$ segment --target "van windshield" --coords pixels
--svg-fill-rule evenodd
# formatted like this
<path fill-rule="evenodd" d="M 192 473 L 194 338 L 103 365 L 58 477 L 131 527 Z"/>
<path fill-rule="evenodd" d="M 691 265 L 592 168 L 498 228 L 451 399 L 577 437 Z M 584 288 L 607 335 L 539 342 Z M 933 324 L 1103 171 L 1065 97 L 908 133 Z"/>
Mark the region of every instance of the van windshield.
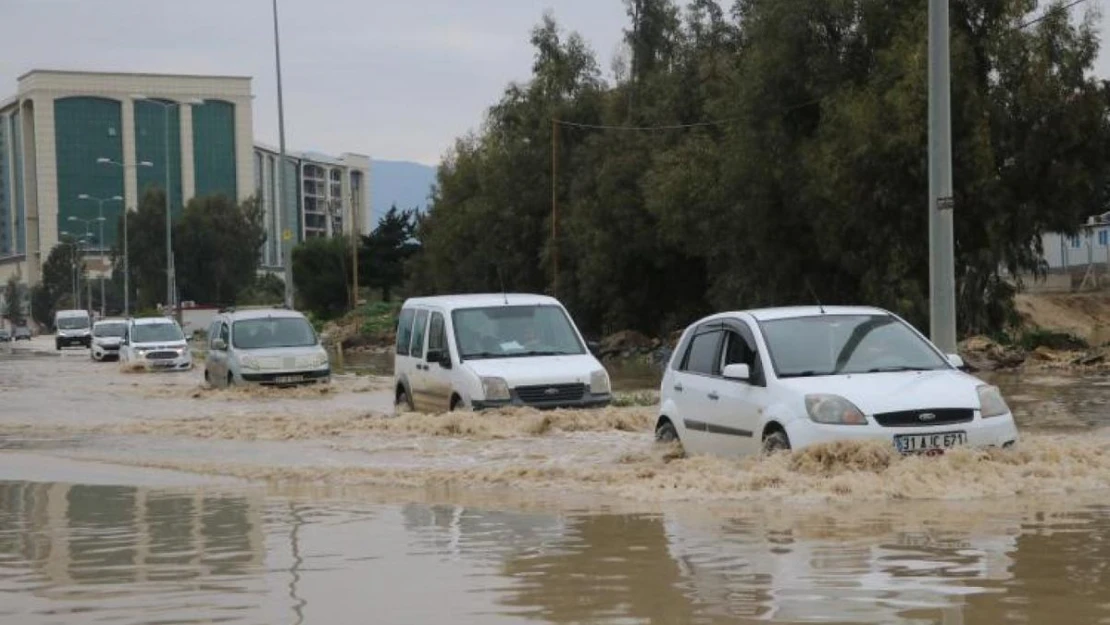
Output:
<path fill-rule="evenodd" d="M 89 327 L 89 319 L 86 317 L 62 317 L 57 320 L 57 328 L 65 330 L 84 329 Z"/>
<path fill-rule="evenodd" d="M 157 342 L 180 341 L 184 340 L 184 335 L 178 326 L 174 323 L 155 323 L 151 324 L 136 324 L 133 326 L 131 339 L 131 343 L 148 343 Z"/>
<path fill-rule="evenodd" d="M 264 318 L 236 321 L 233 325 L 233 346 L 240 349 L 256 349 L 290 347 L 310 347 L 318 342 L 313 328 L 305 319 L 293 317 Z"/>
<path fill-rule="evenodd" d="M 584 354 L 585 350 L 568 317 L 561 307 L 550 305 L 502 306 L 483 308 L 457 309 L 452 315 L 454 330 L 461 360 L 517 357 Z"/>
<path fill-rule="evenodd" d="M 126 331 L 126 324 L 122 322 L 118 323 L 107 323 L 94 325 L 93 331 L 93 335 L 98 338 L 111 337 L 122 337 Z"/>

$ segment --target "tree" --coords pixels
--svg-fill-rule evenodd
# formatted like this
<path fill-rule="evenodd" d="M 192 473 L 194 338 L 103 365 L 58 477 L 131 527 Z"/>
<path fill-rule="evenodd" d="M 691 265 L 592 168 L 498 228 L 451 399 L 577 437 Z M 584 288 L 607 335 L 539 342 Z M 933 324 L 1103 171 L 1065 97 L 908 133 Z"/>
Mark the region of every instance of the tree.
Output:
<path fill-rule="evenodd" d="M 127 233 L 130 274 L 130 286 L 132 290 L 132 306 L 133 310 L 153 309 L 166 300 L 166 283 L 165 194 L 161 188 L 151 186 L 144 193 L 136 210 L 128 213 Z M 122 237 L 113 251 L 113 257 L 117 272 L 121 273 L 124 263 Z M 125 232 L 121 215 L 117 232 Z"/>
<path fill-rule="evenodd" d="M 341 315 L 349 302 L 350 239 L 342 237 L 327 238 L 315 236 L 296 246 L 292 252 L 292 271 L 295 288 L 300 301 L 298 306 L 308 309 L 320 318 L 329 319 Z"/>
<path fill-rule="evenodd" d="M 18 275 L 12 275 L 9 279 L 5 287 L 4 294 L 4 317 L 14 326 L 24 325 L 24 312 L 27 306 L 26 299 L 26 289 L 21 283 Z"/>
<path fill-rule="evenodd" d="M 224 195 L 192 198 L 186 205 L 181 220 L 175 227 L 174 240 L 176 276 L 182 299 L 221 304 L 234 303 L 237 295 L 255 282 L 260 260 L 260 250 L 265 241 L 262 206 L 254 197 L 238 205 Z"/>
<path fill-rule="evenodd" d="M 383 299 L 390 302 L 394 290 L 404 284 L 406 263 L 419 249 L 419 245 L 415 242 L 417 209 L 400 211 L 394 204 L 383 217 L 370 235 L 362 237 L 359 254 L 359 275 L 362 283 L 381 290 Z"/>
<path fill-rule="evenodd" d="M 532 32 L 535 60 L 529 82 L 509 85 L 490 108 L 482 129 L 459 140 L 439 167 L 431 206 L 415 231 L 421 248 L 409 264 L 411 287 L 416 292 L 459 292 L 500 289 L 549 290 L 557 276 L 558 294 L 588 332 L 627 328 L 657 333 L 681 326 L 708 310 L 814 302 L 874 304 L 892 309 L 926 328 L 929 288 L 927 220 L 927 6 L 915 0 L 737 0 L 728 17 L 713 0 L 692 0 L 683 14 L 671 0 L 625 0 L 631 23 L 624 35 L 632 66 L 614 85 L 601 82 L 591 53 L 576 35 L 565 36 L 549 14 Z M 1040 242 L 1044 232 L 1074 233 L 1084 215 L 1105 210 L 1110 170 L 1110 88 L 1090 76 L 1098 44 L 1091 16 L 1080 18 L 1054 5 L 1035 23 L 1027 22 L 1037 3 L 1028 0 L 962 0 L 951 10 L 953 134 L 958 319 L 962 333 L 1002 331 L 1014 319 L 1010 276 L 1042 272 Z M 552 191 L 559 212 L 558 239 L 553 238 Z M 552 163 L 553 118 L 561 123 Z"/>

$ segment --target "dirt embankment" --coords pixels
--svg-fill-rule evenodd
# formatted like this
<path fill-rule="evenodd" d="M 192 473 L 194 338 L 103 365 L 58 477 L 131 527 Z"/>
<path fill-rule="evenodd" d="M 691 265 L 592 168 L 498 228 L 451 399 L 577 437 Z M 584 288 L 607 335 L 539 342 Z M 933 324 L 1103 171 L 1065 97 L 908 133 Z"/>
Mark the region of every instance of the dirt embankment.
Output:
<path fill-rule="evenodd" d="M 1110 345 L 1110 292 L 1089 293 L 1020 294 L 1015 297 L 1015 306 L 1028 327 L 1074 335 L 1092 346 Z"/>

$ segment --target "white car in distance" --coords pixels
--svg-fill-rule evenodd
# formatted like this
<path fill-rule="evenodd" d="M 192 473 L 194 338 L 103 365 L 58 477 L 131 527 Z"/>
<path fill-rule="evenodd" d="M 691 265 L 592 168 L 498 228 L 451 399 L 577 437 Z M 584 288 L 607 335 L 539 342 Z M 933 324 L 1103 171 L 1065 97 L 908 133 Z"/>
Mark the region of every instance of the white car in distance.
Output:
<path fill-rule="evenodd" d="M 127 319 L 104 319 L 93 324 L 90 357 L 93 361 L 103 361 L 107 359 L 119 359 L 123 338 L 127 332 L 128 323 Z"/>
<path fill-rule="evenodd" d="M 723 313 L 702 319 L 685 330 L 663 377 L 656 439 L 662 441 L 679 440 L 687 453 L 729 456 L 760 454 L 843 440 L 878 441 L 890 444 L 899 452 L 937 454 L 957 445 L 1010 447 L 1019 438 L 1013 417 L 999 390 L 958 369 L 964 365 L 958 356 L 946 356 L 907 322 L 885 310 L 863 307 L 798 307 Z"/>
<path fill-rule="evenodd" d="M 190 350 L 183 332 L 177 322 L 167 317 L 147 317 L 130 320 L 120 351 L 120 360 L 130 365 L 165 371 L 190 370 L 193 364 Z"/>

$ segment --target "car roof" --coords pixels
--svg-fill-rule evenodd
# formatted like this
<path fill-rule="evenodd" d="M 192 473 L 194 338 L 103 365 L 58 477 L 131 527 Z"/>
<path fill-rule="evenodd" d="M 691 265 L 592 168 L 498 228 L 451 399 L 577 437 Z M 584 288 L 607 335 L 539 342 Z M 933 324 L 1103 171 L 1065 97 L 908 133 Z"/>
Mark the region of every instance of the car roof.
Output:
<path fill-rule="evenodd" d="M 266 318 L 304 318 L 303 314 L 297 311 L 281 308 L 264 308 L 260 309 L 254 309 L 230 311 L 226 311 L 220 314 L 233 321 L 242 320 Z"/>
<path fill-rule="evenodd" d="M 145 317 L 132 319 L 132 322 L 136 325 L 154 325 L 170 323 L 176 323 L 173 319 L 166 317 L 162 317 Z"/>
<path fill-rule="evenodd" d="M 122 318 L 107 318 L 96 321 L 93 326 L 107 324 L 115 324 L 126 323 L 128 319 Z"/>
<path fill-rule="evenodd" d="M 56 317 L 62 318 L 63 317 L 84 317 L 89 315 L 88 311 L 80 310 L 60 310 L 56 312 Z"/>
<path fill-rule="evenodd" d="M 889 311 L 877 307 L 861 306 L 794 306 L 790 307 L 779 307 L 723 312 L 701 319 L 698 323 L 733 317 L 748 316 L 759 322 L 822 316 L 869 315 L 891 315 Z"/>
<path fill-rule="evenodd" d="M 557 299 L 543 295 L 519 293 L 480 293 L 411 298 L 405 301 L 403 308 L 409 308 L 419 306 L 434 306 L 449 310 L 465 308 L 512 306 L 561 305 Z"/>

